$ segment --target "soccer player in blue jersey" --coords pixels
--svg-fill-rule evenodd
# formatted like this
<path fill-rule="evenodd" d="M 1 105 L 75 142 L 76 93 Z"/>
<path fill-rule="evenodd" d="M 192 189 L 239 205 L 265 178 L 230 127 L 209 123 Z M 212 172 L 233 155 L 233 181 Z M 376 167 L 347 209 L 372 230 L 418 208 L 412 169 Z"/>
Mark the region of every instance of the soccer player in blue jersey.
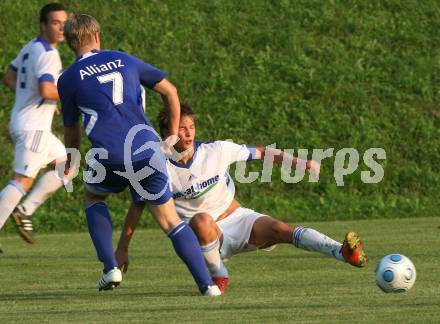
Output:
<path fill-rule="evenodd" d="M 170 135 L 177 135 L 180 113 L 180 105 L 176 88 L 167 80 L 164 72 L 128 54 L 116 51 L 100 50 L 100 27 L 98 22 L 90 15 L 81 14 L 70 17 L 65 25 L 65 34 L 68 45 L 77 55 L 76 61 L 61 75 L 58 85 L 61 100 L 65 130 L 65 143 L 67 148 L 80 149 L 80 133 L 79 118 L 82 114 L 85 131 L 98 155 L 95 159 L 88 161 L 88 167 L 96 173 L 85 180 L 85 211 L 87 218 L 89 232 L 97 252 L 98 258 L 104 265 L 104 272 L 98 283 L 98 290 L 107 290 L 118 286 L 122 279 L 122 275 L 115 258 L 112 242 L 112 224 L 110 215 L 104 200 L 111 193 L 119 193 L 129 186 L 134 204 L 145 201 L 154 218 L 171 240 L 176 252 L 189 268 L 202 294 L 209 296 L 221 295 L 218 287 L 214 285 L 206 267 L 197 239 L 190 227 L 180 220 L 176 212 L 169 186 L 165 156 L 159 147 L 160 140 L 144 113 L 142 103 L 141 85 L 159 93 L 170 113 Z M 66 173 L 71 172 L 72 155 L 68 155 Z M 105 171 L 101 179 L 96 178 L 101 171 Z"/>
<path fill-rule="evenodd" d="M 52 166 L 66 159 L 66 151 L 64 145 L 51 131 L 51 127 L 54 114 L 57 110 L 56 103 L 59 99 L 56 84 L 62 68 L 61 60 L 57 48 L 58 43 L 64 41 L 63 29 L 67 16 L 64 5 L 57 3 L 49 3 L 40 9 L 40 35 L 26 44 L 10 65 L 4 76 L 4 82 L 8 88 L 15 92 L 15 101 L 9 125 L 10 134 L 15 146 L 15 153 L 13 167 L 14 174 L 12 179 L 0 193 L 0 229 L 11 214 L 22 238 L 29 243 L 34 243 L 34 239 L 31 216 L 40 205 L 63 185 L 62 181 L 57 175 L 55 170 L 49 169 L 34 182 L 39 172 L 49 164 Z M 20 203 L 25 194 L 25 199 Z"/>

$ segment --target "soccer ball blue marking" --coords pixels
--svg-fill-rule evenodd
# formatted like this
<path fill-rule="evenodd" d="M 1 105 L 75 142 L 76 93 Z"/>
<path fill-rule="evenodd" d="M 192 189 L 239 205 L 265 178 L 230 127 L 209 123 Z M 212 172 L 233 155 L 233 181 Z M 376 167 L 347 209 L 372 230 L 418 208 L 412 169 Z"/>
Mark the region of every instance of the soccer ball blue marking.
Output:
<path fill-rule="evenodd" d="M 390 270 L 385 270 L 387 271 L 383 272 L 383 279 L 387 282 L 392 282 L 394 278 L 393 272 Z"/>
<path fill-rule="evenodd" d="M 397 262 L 401 261 L 402 257 L 400 255 L 396 254 L 392 255 L 391 254 L 390 258 L 392 261 Z"/>

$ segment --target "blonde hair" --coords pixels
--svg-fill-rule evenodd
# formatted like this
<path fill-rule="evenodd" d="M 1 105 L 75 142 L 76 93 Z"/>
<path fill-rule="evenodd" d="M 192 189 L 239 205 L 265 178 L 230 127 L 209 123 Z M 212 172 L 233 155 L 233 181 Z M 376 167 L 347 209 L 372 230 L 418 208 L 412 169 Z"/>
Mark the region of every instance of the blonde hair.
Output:
<path fill-rule="evenodd" d="M 87 45 L 92 41 L 95 34 L 100 31 L 100 26 L 97 20 L 90 15 L 82 14 L 73 14 L 66 22 L 64 28 L 64 33 L 67 43 L 72 50 L 76 52 L 81 48 Z"/>

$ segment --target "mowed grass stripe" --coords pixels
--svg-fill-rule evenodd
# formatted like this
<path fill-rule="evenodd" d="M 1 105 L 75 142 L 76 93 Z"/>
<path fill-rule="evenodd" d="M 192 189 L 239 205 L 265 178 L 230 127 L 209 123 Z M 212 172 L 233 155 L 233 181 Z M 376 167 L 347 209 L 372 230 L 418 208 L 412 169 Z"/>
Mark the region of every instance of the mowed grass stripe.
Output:
<path fill-rule="evenodd" d="M 272 252 L 253 252 L 234 257 L 227 265 L 230 270 L 231 280 L 227 295 L 213 299 L 200 297 L 186 268 L 174 254 L 170 242 L 159 230 L 141 230 L 136 233 L 132 243 L 130 267 L 120 287 L 112 292 L 98 292 L 95 287 L 101 268 L 95 257 L 91 241 L 87 233 L 74 233 L 39 235 L 36 246 L 27 245 L 14 235 L 0 235 L 0 239 L 5 255 L 0 258 L 1 270 L 0 318 L 2 322 L 155 322 L 177 323 L 182 322 L 320 322 L 324 323 L 365 322 L 405 323 L 410 322 L 440 322 L 439 269 L 440 218 L 432 218 L 310 223 L 306 224 L 341 241 L 347 229 L 359 230 L 371 260 L 365 269 L 357 269 L 319 254 L 303 251 L 287 245 L 279 246 Z M 398 252 L 409 256 L 417 267 L 417 280 L 413 289 L 407 294 L 384 294 L 375 286 L 374 269 L 380 257 L 393 252 Z M 115 241 L 120 234 L 115 230 Z"/>

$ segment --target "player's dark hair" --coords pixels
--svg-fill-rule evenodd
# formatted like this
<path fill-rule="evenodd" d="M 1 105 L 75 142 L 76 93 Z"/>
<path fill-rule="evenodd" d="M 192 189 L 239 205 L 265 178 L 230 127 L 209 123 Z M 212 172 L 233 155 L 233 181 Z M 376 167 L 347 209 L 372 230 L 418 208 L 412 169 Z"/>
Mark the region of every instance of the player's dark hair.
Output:
<path fill-rule="evenodd" d="M 40 23 L 44 23 L 47 24 L 48 22 L 48 17 L 50 12 L 57 11 L 66 11 L 66 9 L 64 5 L 60 3 L 49 3 L 42 7 L 40 11 Z"/>
<path fill-rule="evenodd" d="M 168 131 L 169 119 L 169 115 L 167 111 L 163 110 L 159 113 L 158 117 L 158 121 L 160 133 L 163 138 L 165 137 L 165 133 Z M 184 102 L 186 103 L 181 104 L 181 113 L 180 118 L 181 118 L 185 116 L 191 117 L 195 122 L 196 117 L 188 102 Z"/>

